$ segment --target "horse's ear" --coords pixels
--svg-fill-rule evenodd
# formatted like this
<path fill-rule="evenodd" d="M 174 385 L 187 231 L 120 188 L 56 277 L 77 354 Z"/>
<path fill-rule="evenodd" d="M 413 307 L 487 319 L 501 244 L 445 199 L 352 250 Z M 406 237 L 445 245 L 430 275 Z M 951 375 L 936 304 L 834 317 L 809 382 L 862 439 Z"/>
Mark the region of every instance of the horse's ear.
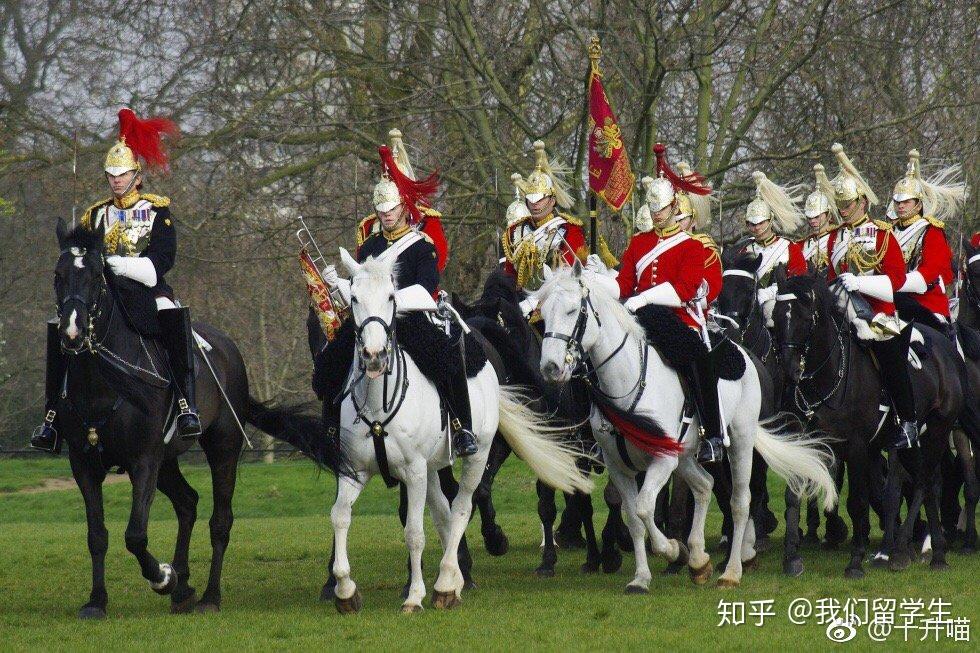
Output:
<path fill-rule="evenodd" d="M 763 255 L 759 253 L 756 257 L 751 269 L 752 272 L 756 272 L 762 264 Z"/>
<path fill-rule="evenodd" d="M 552 269 L 547 263 L 542 266 L 543 280 L 548 281 L 554 277 L 554 273 Z"/>
<path fill-rule="evenodd" d="M 782 285 L 786 280 L 788 276 L 786 268 L 781 265 L 774 270 L 773 275 L 774 282 L 778 285 Z"/>
<path fill-rule="evenodd" d="M 576 257 L 572 267 L 573 277 L 577 279 L 581 277 L 583 268 L 581 261 Z"/>
<path fill-rule="evenodd" d="M 58 241 L 59 249 L 65 249 L 65 243 L 67 236 L 67 226 L 63 218 L 58 217 L 56 223 L 56 236 Z"/>
<path fill-rule="evenodd" d="M 350 276 L 352 277 L 359 271 L 361 267 L 345 248 L 340 247 L 339 250 L 342 263 Z"/>

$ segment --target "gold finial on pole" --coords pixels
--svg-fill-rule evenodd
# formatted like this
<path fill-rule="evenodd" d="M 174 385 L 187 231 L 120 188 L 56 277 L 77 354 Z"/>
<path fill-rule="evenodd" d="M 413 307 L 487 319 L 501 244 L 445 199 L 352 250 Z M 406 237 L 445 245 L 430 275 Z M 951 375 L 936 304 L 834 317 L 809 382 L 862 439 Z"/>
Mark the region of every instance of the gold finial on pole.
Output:
<path fill-rule="evenodd" d="M 593 71 L 597 71 L 599 59 L 601 58 L 601 49 L 600 40 L 598 36 L 593 35 L 590 40 L 590 43 L 588 47 L 588 51 Z"/>

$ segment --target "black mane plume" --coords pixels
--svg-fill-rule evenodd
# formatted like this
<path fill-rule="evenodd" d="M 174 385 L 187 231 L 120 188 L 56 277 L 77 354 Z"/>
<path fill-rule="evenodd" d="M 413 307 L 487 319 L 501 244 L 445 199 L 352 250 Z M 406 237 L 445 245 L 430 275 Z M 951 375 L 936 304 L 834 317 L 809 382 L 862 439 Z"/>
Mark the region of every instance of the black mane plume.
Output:
<path fill-rule="evenodd" d="M 64 244 L 65 248 L 72 247 L 77 247 L 86 250 L 102 251 L 104 248 L 104 235 L 82 225 L 76 225 L 65 237 Z"/>

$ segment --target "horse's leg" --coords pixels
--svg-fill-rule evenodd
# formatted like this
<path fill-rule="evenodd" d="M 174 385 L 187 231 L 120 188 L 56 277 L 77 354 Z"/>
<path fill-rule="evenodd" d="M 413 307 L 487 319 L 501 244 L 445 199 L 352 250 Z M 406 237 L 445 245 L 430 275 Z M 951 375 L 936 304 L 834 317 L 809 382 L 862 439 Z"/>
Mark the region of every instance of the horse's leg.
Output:
<path fill-rule="evenodd" d="M 561 514 L 559 524 L 554 531 L 554 537 L 557 545 L 569 549 L 578 549 L 586 547 L 586 543 L 582 535 L 583 523 L 583 516 L 579 511 L 580 505 L 571 494 L 564 493 L 565 507 Z"/>
<path fill-rule="evenodd" d="M 460 567 L 464 580 L 464 589 L 472 589 L 477 587 L 472 578 L 472 570 L 473 562 L 468 547 L 466 536 L 464 531 L 459 544 L 459 551 L 458 551 Z M 438 470 L 438 477 L 440 481 L 440 491 L 451 505 L 458 493 L 459 485 L 454 477 L 452 467 L 448 466 Z"/>
<path fill-rule="evenodd" d="M 78 616 L 83 619 L 98 619 L 105 618 L 108 598 L 105 582 L 105 556 L 108 546 L 108 532 L 105 525 L 102 489 L 102 483 L 105 477 L 105 472 L 100 465 L 97 470 L 80 454 L 76 455 L 72 451 L 69 456 L 72 472 L 83 498 L 85 506 L 87 526 L 87 543 L 91 559 L 92 583 L 89 600 L 79 611 Z"/>
<path fill-rule="evenodd" d="M 407 518 L 404 531 L 406 544 L 409 551 L 410 577 L 409 592 L 402 606 L 402 613 L 420 612 L 425 595 L 425 589 L 422 571 L 422 554 L 425 542 L 423 526 L 424 509 L 426 501 L 426 460 L 420 459 L 411 463 L 405 470 L 404 485 L 407 491 Z"/>
<path fill-rule="evenodd" d="M 803 572 L 803 564 L 800 552 L 800 497 L 787 487 L 785 491 L 785 525 L 783 570 L 784 574 L 793 577 L 799 577 Z M 807 540 L 812 533 L 816 534 L 816 527 L 812 527 L 810 517 L 811 512 L 818 514 L 814 503 L 815 499 L 809 499 L 808 504 L 808 512 L 807 517 L 808 527 Z M 816 521 L 819 523 L 819 516 Z"/>
<path fill-rule="evenodd" d="M 732 530 L 731 500 L 732 494 L 732 482 L 730 464 L 724 463 L 720 465 L 713 465 L 709 472 L 713 478 L 713 491 L 723 516 L 722 529 L 722 534 L 717 547 L 721 551 L 726 552 L 726 557 L 730 549 Z"/>
<path fill-rule="evenodd" d="M 651 577 L 648 563 L 645 543 L 646 531 L 643 521 L 637 513 L 637 498 L 638 492 L 634 475 L 626 473 L 614 466 L 608 466 L 609 475 L 620 495 L 622 508 L 626 515 L 626 522 L 632 538 L 636 568 L 634 577 L 626 587 L 626 593 L 647 593 Z"/>
<path fill-rule="evenodd" d="M 229 424 L 220 426 L 215 424 L 209 432 L 214 437 L 207 437 L 202 443 L 211 470 L 213 505 L 209 526 L 212 555 L 207 586 L 197 606 L 198 612 L 213 612 L 220 610 L 221 600 L 221 580 L 224 556 L 230 540 L 230 534 L 234 519 L 232 504 L 237 478 L 238 465 L 241 443 L 241 438 L 232 436 L 220 437 L 223 433 L 235 432 Z M 234 442 L 235 446 L 228 446 L 227 442 Z"/>
<path fill-rule="evenodd" d="M 848 478 L 848 486 L 847 509 L 853 528 L 851 555 L 849 562 L 845 569 L 845 577 L 851 579 L 863 578 L 865 574 L 862 566 L 870 535 L 870 518 L 869 503 L 871 490 L 869 450 L 867 444 L 859 434 L 852 433 L 847 444 L 847 455 L 846 466 Z"/>
<path fill-rule="evenodd" d="M 964 495 L 963 517 L 965 526 L 961 553 L 970 554 L 976 551 L 978 536 L 976 524 L 976 511 L 978 500 L 980 496 L 980 484 L 977 477 L 975 465 L 977 451 L 962 456 Z"/>
<path fill-rule="evenodd" d="M 344 614 L 359 612 L 362 606 L 362 599 L 351 576 L 351 570 L 347 550 L 347 537 L 351 522 L 352 506 L 370 477 L 362 471 L 354 479 L 343 476 L 338 477 L 337 497 L 331 511 L 331 520 L 334 531 L 335 549 L 335 559 L 333 565 L 333 573 L 338 582 L 335 588 L 335 604 L 339 613 Z"/>
<path fill-rule="evenodd" d="M 823 545 L 825 549 L 835 549 L 841 544 L 846 541 L 848 534 L 848 527 L 845 521 L 840 517 L 838 503 L 830 510 L 824 512 L 825 520 L 825 540 Z M 837 490 L 839 494 L 843 486 L 844 476 L 844 460 L 840 457 L 836 457 L 833 466 L 833 473 Z"/>
<path fill-rule="evenodd" d="M 756 543 L 759 551 L 767 551 L 770 545 L 769 536 L 778 526 L 778 521 L 769 507 L 769 496 L 767 482 L 768 466 L 759 453 L 753 451 L 753 457 L 750 481 L 750 513 L 757 536 Z"/>
<path fill-rule="evenodd" d="M 659 528 L 656 519 L 656 504 L 663 487 L 669 480 L 677 465 L 677 457 L 653 458 L 647 469 L 646 478 L 639 492 L 637 500 L 637 513 L 647 527 L 654 553 L 662 555 L 670 562 L 678 561 L 687 564 L 688 555 L 687 546 L 674 539 L 668 539 Z"/>
<path fill-rule="evenodd" d="M 601 560 L 593 521 L 594 515 L 591 495 L 576 492 L 572 495 L 572 500 L 577 503 L 577 509 L 580 516 L 585 535 L 586 553 L 586 559 L 581 568 L 582 573 L 595 573 L 599 571 Z"/>
<path fill-rule="evenodd" d="M 692 495 L 683 473 L 673 475 L 671 483 L 670 499 L 667 507 L 666 528 L 666 534 L 669 538 L 681 541 L 687 541 L 689 534 L 689 526 L 687 522 L 688 510 Z M 670 575 L 677 574 L 685 565 L 678 560 L 667 564 L 661 574 Z"/>
<path fill-rule="evenodd" d="M 930 568 L 940 570 L 948 568 L 946 560 L 947 543 L 942 526 L 939 501 L 941 482 L 939 475 L 939 460 L 945 448 L 945 440 L 932 447 L 939 447 L 934 456 L 932 452 L 926 453 L 927 459 L 923 474 L 920 481 L 925 484 L 925 510 L 932 540 L 932 557 L 930 561 Z"/>
<path fill-rule="evenodd" d="M 169 564 L 161 564 L 148 550 L 148 524 L 150 508 L 156 491 L 157 479 L 161 461 L 153 456 L 145 453 L 134 464 L 129 473 L 132 483 L 132 502 L 130 516 L 125 533 L 125 542 L 127 550 L 135 556 L 140 567 L 142 576 L 150 583 L 151 588 L 158 594 L 169 595 L 177 584 L 177 574 Z"/>
<path fill-rule="evenodd" d="M 600 553 L 603 572 L 608 574 L 617 572 L 622 566 L 622 556 L 619 550 L 618 542 L 621 531 L 625 529 L 625 525 L 622 520 L 621 501 L 614 485 L 610 479 L 603 493 L 603 497 L 608 509 L 607 518 L 601 533 L 602 544 Z"/>
<path fill-rule="evenodd" d="M 604 500 L 608 509 L 607 523 L 603 530 L 604 538 L 607 529 L 613 539 L 612 542 L 617 545 L 623 551 L 631 552 L 633 544 L 631 533 L 623 518 L 622 509 L 622 499 L 615 485 L 610 479 L 604 491 Z"/>
<path fill-rule="evenodd" d="M 901 467 L 900 457 L 898 451 L 892 451 L 888 457 L 888 467 L 884 490 L 883 513 L 883 536 L 879 553 L 875 555 L 875 566 L 889 566 L 893 564 L 898 568 L 906 568 L 909 563 L 909 555 L 907 545 L 901 541 L 900 512 L 903 496 L 903 471 Z M 909 511 L 909 523 L 913 522 L 917 515 Z"/>
<path fill-rule="evenodd" d="M 806 503 L 806 532 L 802 540 L 803 544 L 814 545 L 820 542 L 819 532 L 820 518 L 820 511 L 818 505 L 819 499 L 816 497 L 810 497 Z M 798 513 L 800 508 L 798 496 L 796 497 L 797 504 L 796 508 Z M 796 514 L 797 524 L 798 524 L 800 514 Z M 787 522 L 787 534 L 789 531 L 789 525 Z M 787 505 L 787 511 L 790 506 Z"/>
<path fill-rule="evenodd" d="M 465 583 L 459 565 L 459 545 L 472 513 L 472 497 L 481 479 L 486 464 L 488 448 L 463 459 L 458 493 L 452 502 L 449 535 L 441 562 L 439 575 L 433 587 L 434 591 L 432 601 L 433 606 L 437 608 L 451 608 L 459 604 Z"/>
<path fill-rule="evenodd" d="M 171 564 L 177 575 L 177 584 L 171 595 L 171 612 L 176 614 L 190 612 L 194 607 L 194 588 L 189 585 L 189 548 L 192 532 L 197 516 L 198 494 L 182 474 L 176 457 L 162 462 L 157 482 L 158 489 L 169 498 L 174 508 L 178 524 L 174 555 Z"/>
<path fill-rule="evenodd" d="M 754 537 L 748 536 L 746 532 L 749 525 L 750 499 L 750 486 L 753 464 L 754 444 L 756 423 L 748 424 L 752 420 L 735 418 L 730 430 L 731 442 L 729 449 L 729 460 L 732 477 L 732 491 L 731 504 L 733 527 L 729 558 L 724 572 L 718 580 L 718 587 L 734 587 L 739 585 L 743 569 L 743 560 L 751 567 L 756 554 L 753 547 Z"/>
<path fill-rule="evenodd" d="M 493 556 L 502 556 L 509 550 L 509 540 L 500 525 L 496 523 L 496 514 L 492 496 L 492 486 L 496 476 L 505 460 L 511 454 L 511 449 L 504 438 L 498 434 L 494 437 L 485 471 L 474 497 L 474 502 L 479 510 L 481 518 L 481 532 L 487 552 Z"/>
<path fill-rule="evenodd" d="M 540 564 L 535 570 L 535 574 L 541 577 L 551 577 L 555 575 L 555 566 L 557 559 L 557 553 L 554 538 L 553 527 L 557 514 L 557 510 L 555 502 L 555 490 L 538 479 L 536 483 L 536 490 L 538 498 L 538 513 L 543 531 L 543 540 L 542 559 Z"/>
<path fill-rule="evenodd" d="M 713 569 L 710 557 L 706 550 L 705 531 L 705 524 L 712 494 L 713 478 L 704 468 L 696 463 L 693 457 L 682 453 L 678 461 L 678 472 L 683 477 L 693 496 L 694 508 L 688 539 L 689 557 L 689 571 L 692 581 L 696 584 L 703 584 L 710 579 Z"/>

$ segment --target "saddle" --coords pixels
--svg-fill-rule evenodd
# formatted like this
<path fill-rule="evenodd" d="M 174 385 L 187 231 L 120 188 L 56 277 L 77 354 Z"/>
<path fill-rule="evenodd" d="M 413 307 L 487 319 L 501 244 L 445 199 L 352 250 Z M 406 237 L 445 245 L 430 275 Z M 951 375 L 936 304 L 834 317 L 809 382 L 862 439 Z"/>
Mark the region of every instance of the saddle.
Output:
<path fill-rule="evenodd" d="M 121 307 L 121 311 L 128 325 L 139 334 L 145 337 L 155 338 L 160 336 L 162 332 L 157 315 L 156 301 L 153 290 L 138 282 L 121 276 L 108 276 L 112 274 L 107 270 L 107 286 L 114 295 L 117 302 Z"/>
<path fill-rule="evenodd" d="M 745 359 L 735 344 L 721 333 L 711 333 L 709 336 L 712 347 L 710 351 L 697 333 L 686 324 L 669 308 L 657 305 L 646 305 L 636 312 L 637 319 L 645 331 L 648 343 L 655 348 L 667 364 L 678 372 L 686 372 L 701 356 L 710 355 L 716 372 L 721 380 L 736 380 L 741 379 L 745 372 Z"/>

